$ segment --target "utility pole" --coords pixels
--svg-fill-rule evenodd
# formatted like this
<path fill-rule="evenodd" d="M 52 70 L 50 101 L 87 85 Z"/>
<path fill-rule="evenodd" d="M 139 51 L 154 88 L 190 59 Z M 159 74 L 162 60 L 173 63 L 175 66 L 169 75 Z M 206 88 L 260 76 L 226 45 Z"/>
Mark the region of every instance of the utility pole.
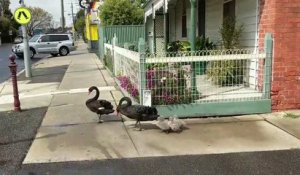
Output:
<path fill-rule="evenodd" d="M 64 33 L 65 29 L 65 24 L 64 11 L 64 0 L 61 0 L 61 20 L 62 30 Z"/>
<path fill-rule="evenodd" d="M 75 24 L 74 16 L 73 9 L 73 2 L 71 2 L 71 13 L 72 17 L 73 27 Z"/>
<path fill-rule="evenodd" d="M 21 26 L 22 30 L 23 39 L 24 49 L 23 53 L 24 55 L 25 73 L 26 77 L 28 78 L 32 77 L 31 68 L 31 58 L 29 56 L 29 48 L 28 37 L 27 32 L 26 25 L 23 25 Z M 20 0 L 21 7 L 25 7 L 24 0 Z"/>

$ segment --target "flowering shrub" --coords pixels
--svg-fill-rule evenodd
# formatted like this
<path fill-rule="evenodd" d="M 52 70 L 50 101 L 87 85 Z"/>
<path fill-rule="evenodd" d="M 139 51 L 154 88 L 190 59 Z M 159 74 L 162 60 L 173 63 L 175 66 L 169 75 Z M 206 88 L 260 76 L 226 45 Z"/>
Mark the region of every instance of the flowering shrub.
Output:
<path fill-rule="evenodd" d="M 180 104 L 184 104 L 191 103 L 200 96 L 196 89 L 194 92 L 192 89 L 187 87 L 186 78 L 183 76 L 187 73 L 180 67 L 175 68 L 171 71 L 169 67 L 161 66 L 163 67 L 149 67 L 146 72 L 146 87 L 152 91 L 152 101 L 153 105 L 163 105 Z"/>
<path fill-rule="evenodd" d="M 139 95 L 138 88 L 131 82 L 129 77 L 127 76 L 120 76 L 116 78 L 119 80 L 121 88 L 122 88 L 128 92 L 132 97 L 138 100 L 139 99 Z"/>

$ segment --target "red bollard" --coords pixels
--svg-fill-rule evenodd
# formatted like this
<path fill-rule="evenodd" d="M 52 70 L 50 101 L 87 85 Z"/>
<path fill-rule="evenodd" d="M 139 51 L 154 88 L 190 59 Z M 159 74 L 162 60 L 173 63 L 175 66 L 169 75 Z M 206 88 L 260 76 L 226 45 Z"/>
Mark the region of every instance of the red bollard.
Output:
<path fill-rule="evenodd" d="M 19 97 L 17 81 L 17 64 L 15 62 L 16 56 L 14 55 L 10 55 L 9 58 L 11 62 L 9 66 L 8 66 L 10 69 L 12 76 L 13 93 L 14 95 L 14 111 L 20 112 L 21 110 Z"/>

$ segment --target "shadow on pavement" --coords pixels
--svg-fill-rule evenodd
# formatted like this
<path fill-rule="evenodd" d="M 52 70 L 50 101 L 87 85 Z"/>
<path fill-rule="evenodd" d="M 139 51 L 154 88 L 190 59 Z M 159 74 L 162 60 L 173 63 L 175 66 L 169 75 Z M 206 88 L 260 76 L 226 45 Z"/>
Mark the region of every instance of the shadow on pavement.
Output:
<path fill-rule="evenodd" d="M 47 108 L 37 108 L 33 109 L 20 112 L 13 112 L 9 111 L 5 112 L 0 112 L 0 142 L 3 144 L 0 144 L 0 174 L 16 174 L 17 169 L 21 166 L 23 160 L 32 142 L 33 138 L 34 138 L 47 110 Z"/>
<path fill-rule="evenodd" d="M 44 83 L 57 82 L 61 82 L 64 76 L 64 75 L 68 68 L 68 65 L 64 65 L 60 66 L 43 68 L 36 68 L 32 69 L 32 75 L 34 75 L 30 78 L 26 78 L 25 73 L 25 72 L 18 76 L 18 81 L 24 81 L 29 80 L 29 84 L 32 83 Z"/>

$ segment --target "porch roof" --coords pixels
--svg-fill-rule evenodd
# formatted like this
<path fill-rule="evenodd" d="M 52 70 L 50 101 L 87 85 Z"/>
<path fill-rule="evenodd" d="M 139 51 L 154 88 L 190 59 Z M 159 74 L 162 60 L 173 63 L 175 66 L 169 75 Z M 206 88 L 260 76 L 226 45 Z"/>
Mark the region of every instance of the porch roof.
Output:
<path fill-rule="evenodd" d="M 167 7 L 163 9 L 167 12 L 168 2 L 171 0 L 150 0 L 148 1 L 147 1 L 143 7 L 144 7 L 145 13 L 145 18 L 146 18 L 151 15 L 154 15 L 155 17 L 155 12 L 161 8 L 163 7 Z"/>

